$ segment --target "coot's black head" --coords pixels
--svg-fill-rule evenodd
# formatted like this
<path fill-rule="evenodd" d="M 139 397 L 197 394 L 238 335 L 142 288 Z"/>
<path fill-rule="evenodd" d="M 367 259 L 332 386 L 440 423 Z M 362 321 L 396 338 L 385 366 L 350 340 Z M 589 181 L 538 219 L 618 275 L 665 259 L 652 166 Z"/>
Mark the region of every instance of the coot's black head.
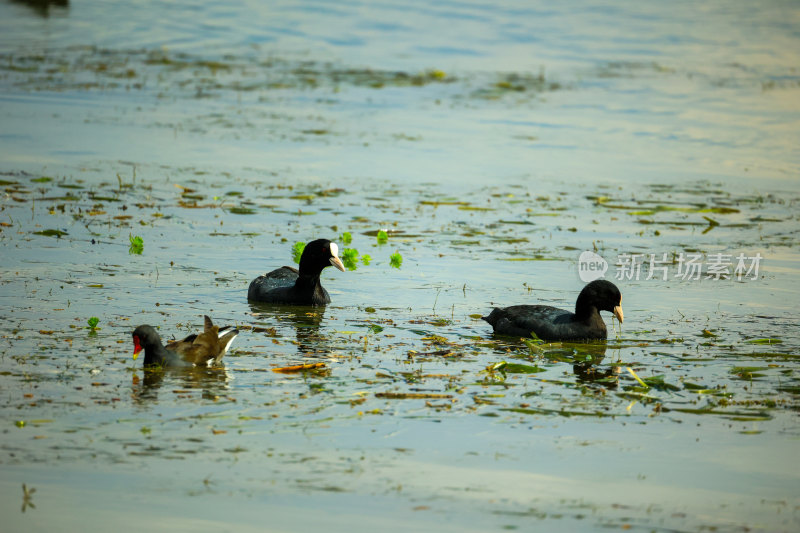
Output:
<path fill-rule="evenodd" d="M 302 253 L 299 265 L 300 274 L 305 275 L 318 276 L 324 268 L 332 265 L 344 272 L 345 268 L 341 260 L 338 256 L 338 245 L 326 239 L 319 239 L 310 242 L 306 245 Z"/>
<path fill-rule="evenodd" d="M 602 311 L 607 311 L 613 313 L 622 324 L 623 320 L 623 312 L 621 304 L 622 297 L 618 288 L 612 283 L 606 280 L 601 279 L 593 281 L 586 285 L 579 295 L 576 304 L 576 315 L 583 316 L 590 311 L 592 307 Z"/>
<path fill-rule="evenodd" d="M 148 325 L 139 325 L 132 333 L 134 348 L 133 359 L 135 360 L 143 349 L 147 350 L 147 348 L 159 346 L 161 343 L 160 337 L 154 328 Z"/>

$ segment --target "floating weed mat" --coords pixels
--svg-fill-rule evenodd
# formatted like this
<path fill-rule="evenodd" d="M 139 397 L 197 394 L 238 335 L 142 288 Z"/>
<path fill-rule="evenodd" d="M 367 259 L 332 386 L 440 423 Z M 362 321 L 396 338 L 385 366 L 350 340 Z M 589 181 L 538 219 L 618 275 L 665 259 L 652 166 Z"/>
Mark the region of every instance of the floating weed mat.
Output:
<path fill-rule="evenodd" d="M 3 258 L 0 359 L 4 463 L 12 467 L 41 464 L 135 469 L 179 466 L 190 495 L 262 493 L 276 487 L 300 488 L 299 492 L 355 490 L 427 503 L 440 518 L 454 499 L 449 486 L 421 495 L 407 465 L 492 465 L 481 482 L 493 511 L 519 499 L 504 475 L 508 498 L 490 496 L 492 470 L 580 477 L 582 460 L 568 466 L 572 436 L 623 459 L 611 475 L 621 476 L 619 486 L 648 485 L 685 458 L 720 452 L 725 458 L 670 486 L 684 495 L 725 467 L 736 479 L 774 486 L 754 455 L 740 460 L 731 451 L 790 449 L 800 403 L 796 317 L 773 294 L 796 294 L 798 194 L 794 187 L 768 191 L 714 182 L 616 188 L 583 176 L 547 176 L 538 168 L 508 177 L 508 166 L 495 166 L 486 180 L 448 185 L 381 182 L 369 174 L 376 165 L 359 165 L 360 179 L 346 178 L 345 166 L 316 165 L 332 147 L 346 163 L 353 148 L 369 157 L 389 146 L 435 154 L 449 141 L 422 122 L 384 121 L 379 133 L 348 115 L 416 108 L 430 119 L 455 108 L 461 120 L 501 133 L 496 145 L 547 151 L 557 136 L 544 124 L 502 119 L 504 113 L 547 106 L 541 96 L 570 86 L 542 73 L 467 74 L 430 69 L 391 70 L 265 56 L 257 46 L 245 55 L 188 55 L 162 50 L 125 51 L 78 47 L 55 52 L 4 54 L 0 60 L 0 79 L 11 96 L 37 91 L 36 101 L 76 102 L 100 91 L 117 105 L 69 115 L 100 131 L 146 128 L 157 138 L 224 149 L 230 140 L 313 154 L 304 164 L 286 165 L 266 154 L 255 168 L 177 168 L 74 154 L 92 168 L 64 169 L 55 160 L 37 173 L 4 170 L 0 236 Z M 611 261 L 620 254 L 664 253 L 671 274 L 679 253 L 761 253 L 766 258 L 759 279 L 680 283 L 670 279 L 622 280 L 627 321 L 620 333 L 609 323 L 610 342 L 592 345 L 496 339 L 481 319 L 495 304 L 536 303 L 573 307 L 577 256 L 588 249 Z M 249 304 L 243 296 L 252 277 L 294 261 L 295 246 L 317 236 L 337 239 L 347 273 L 327 269 L 322 278 L 335 303 L 324 309 L 277 309 Z M 139 323 L 152 323 L 166 340 L 196 333 L 205 313 L 242 331 L 218 370 L 145 372 L 131 360 L 131 331 Z M 613 527 L 667 527 L 649 501 L 636 510 L 642 521 L 622 519 L 636 503 L 620 495 Z M 605 75 L 681 77 L 660 64 L 602 66 Z M 578 520 L 597 520 L 608 508 L 571 497 L 566 505 Z M 560 519 L 547 502 L 527 500 L 521 516 Z M 673 436 L 664 458 L 648 462 L 647 450 Z M 520 461 L 520 449 L 566 462 Z M 785 530 L 790 503 L 761 503 L 776 508 Z M 739 501 L 724 506 L 705 514 L 727 516 Z M 219 464 L 232 481 L 209 478 Z M 440 427 L 435 456 L 424 450 Z M 414 464 L 394 462 L 392 454 L 414 456 Z M 702 530 L 696 522 L 675 526 L 671 529 Z M 200 160 L 227 161 L 206 152 Z"/>
<path fill-rule="evenodd" d="M 33 232 L 34 235 L 38 235 L 50 237 L 57 237 L 59 238 L 63 236 L 68 235 L 68 232 L 60 230 L 52 229 L 48 229 L 46 230 L 42 230 Z"/>
<path fill-rule="evenodd" d="M 357 67 L 310 59 L 296 60 L 289 58 L 227 55 L 213 58 L 163 50 L 129 50 L 99 49 L 95 47 L 75 47 L 58 52 L 0 54 L 0 69 L 16 88 L 41 91 L 130 91 L 149 92 L 162 96 L 167 94 L 193 98 L 217 98 L 228 92 L 259 95 L 269 93 L 285 95 L 300 90 L 315 90 L 334 94 L 348 87 L 375 90 L 398 88 L 412 90 L 433 86 L 454 86 L 456 95 L 462 99 L 497 100 L 512 98 L 517 101 L 536 98 L 539 94 L 563 89 L 562 83 L 547 78 L 543 71 L 535 75 L 511 72 L 487 75 L 460 75 L 433 68 L 416 71 L 404 71 Z M 313 127 L 300 130 L 302 135 L 325 136 L 334 133 L 327 127 Z M 419 141 L 418 135 L 394 134 L 397 140 Z M 214 115 L 213 119 L 216 123 L 226 124 L 225 117 Z M 529 141 L 536 138 L 522 137 Z"/>
<path fill-rule="evenodd" d="M 228 56 L 212 59 L 161 50 L 117 50 L 81 47 L 66 51 L 43 54 L 0 54 L 0 70 L 15 78 L 17 86 L 38 90 L 72 91 L 77 90 L 167 90 L 171 93 L 176 91 L 196 97 L 207 97 L 218 95 L 223 91 L 250 92 L 326 88 L 331 89 L 343 86 L 350 86 L 380 89 L 387 87 L 421 87 L 431 84 L 449 84 L 456 81 L 456 77 L 437 69 L 409 72 L 349 67 L 332 63 L 309 60 L 297 61 L 272 57 L 266 59 L 246 56 Z M 314 129 L 308 133 L 319 135 L 327 133 L 324 129 Z M 58 69 L 60 75 L 56 78 L 51 75 L 52 69 Z"/>
<path fill-rule="evenodd" d="M 412 319 L 438 331 L 446 327 L 445 335 L 419 334 L 400 328 L 397 317 L 378 328 L 339 329 L 344 323 L 326 318 L 314 326 L 314 317 L 297 317 L 312 326 L 298 329 L 283 316 L 269 327 L 252 326 L 237 338 L 224 368 L 190 372 L 145 372 L 129 363 L 128 321 L 104 319 L 81 370 L 72 369 L 62 346 L 64 338 L 78 339 L 74 329 L 51 327 L 42 338 L 53 339 L 32 353 L 5 354 L 0 378 L 7 384 L 36 384 L 30 395 L 2 409 L 15 412 L 13 429 L 33 438 L 25 457 L 120 461 L 124 457 L 156 457 L 172 461 L 187 455 L 210 458 L 232 453 L 244 457 L 256 457 L 267 433 L 296 431 L 300 428 L 345 428 L 359 419 L 383 418 L 444 420 L 451 416 L 471 417 L 500 425 L 541 421 L 558 424 L 574 420 L 593 420 L 602 423 L 677 421 L 689 422 L 704 416 L 733 424 L 731 431 L 746 436 L 773 430 L 766 424 L 800 408 L 800 383 L 792 370 L 781 366 L 723 364 L 725 372 L 714 371 L 717 361 L 686 364 L 670 360 L 665 370 L 662 344 L 632 348 L 631 342 L 620 353 L 603 352 L 603 344 L 544 343 L 536 350 L 517 340 L 492 341 L 490 336 L 472 338 L 452 335 L 473 322 L 470 318 L 449 318 L 446 326 L 439 325 L 436 316 L 424 315 Z M 141 413 L 157 402 L 188 413 L 161 420 Z M 301 349 L 326 357 L 325 361 L 291 364 Z M 87 320 L 84 315 L 73 320 L 85 336 Z M 25 344 L 31 335 L 19 331 L 17 344 Z M 89 435 L 100 443 L 90 446 L 80 445 Z M 38 444 L 59 441 L 56 449 Z M 69 350 L 88 351 L 85 345 Z"/>
<path fill-rule="evenodd" d="M 702 228 L 702 234 L 713 232 L 718 239 L 723 237 L 721 230 L 727 235 L 734 235 L 731 231 L 743 228 L 758 229 L 766 241 L 775 244 L 788 245 L 787 233 L 790 229 L 790 217 L 786 216 L 787 212 L 796 212 L 800 199 L 798 195 L 790 192 L 786 194 L 762 193 L 743 194 L 707 183 L 699 183 L 692 187 L 680 187 L 661 184 L 651 185 L 651 193 L 643 192 L 635 195 L 587 194 L 586 199 L 593 202 L 595 207 L 611 214 L 624 214 L 637 224 L 647 226 L 654 225 L 657 229 L 653 230 L 657 237 L 669 233 L 692 231 L 696 228 Z"/>
<path fill-rule="evenodd" d="M 319 362 L 317 363 L 311 363 L 275 368 L 272 369 L 273 372 L 287 374 L 305 372 L 312 371 L 319 371 L 325 369 L 325 363 Z"/>
<path fill-rule="evenodd" d="M 393 399 L 397 400 L 408 399 L 451 399 L 454 397 L 449 394 L 425 393 L 410 393 L 388 392 L 379 392 L 374 394 L 376 398 L 385 399 Z"/>
<path fill-rule="evenodd" d="M 581 192 L 540 191 L 541 186 L 478 186 L 459 195 L 435 183 L 402 189 L 395 184 L 336 180 L 332 183 L 277 182 L 269 171 L 247 170 L 228 176 L 203 169 L 131 166 L 73 171 L 69 176 L 7 172 L 1 176 L 8 190 L 0 226 L 4 250 L 46 251 L 46 263 L 15 262 L 2 282 L 10 290 L 33 297 L 6 312 L 0 374 L 4 389 L 26 391 L 2 408 L 12 439 L 22 439 L 29 460 L 129 460 L 131 456 L 177 460 L 187 456 L 256 458 L 268 433 L 291 433 L 310 428 L 345 430 L 354 424 L 396 425 L 400 419 L 445 421 L 456 416 L 495 432 L 540 423 L 567 424 L 586 419 L 602 424 L 684 422 L 704 417 L 730 424 L 738 436 L 779 431 L 777 422 L 800 409 L 800 378 L 796 371 L 800 340 L 788 322 L 712 311 L 701 317 L 626 307 L 626 326 L 619 337 L 600 343 L 552 343 L 496 337 L 481 319 L 497 303 L 546 302 L 569 309 L 576 295 L 546 289 L 547 275 L 562 275 L 593 242 L 606 256 L 639 245 L 663 244 L 666 251 L 718 246 L 717 237 L 664 227 L 660 236 L 638 236 L 642 216 L 602 204 L 653 210 L 651 218 L 712 216 L 720 222 L 711 232 L 736 234 L 737 247 L 774 246 L 782 249 L 792 195 L 766 196 L 759 202 L 706 185 L 673 191 L 633 189 L 601 203 Z M 145 372 L 131 360 L 130 330 L 144 322 L 177 339 L 197 331 L 206 312 L 219 324 L 235 324 L 241 332 L 223 361 L 224 368 L 198 372 Z M 249 280 L 268 269 L 295 264 L 311 235 L 336 239 L 348 272 L 325 270 L 322 283 L 334 291 L 328 308 L 279 308 L 245 302 Z M 645 282 L 624 284 L 623 293 L 649 290 Z M 521 280 L 515 288 L 497 289 L 512 274 Z M 473 269 L 483 269 L 470 283 L 458 282 Z M 173 413 L 160 419 L 149 415 L 156 408 Z M 513 261 L 543 261 L 536 265 L 513 267 Z M 49 230 L 65 231 L 65 235 L 34 235 Z M 88 434 L 101 444 L 85 445 Z M 594 232 L 606 230 L 601 243 Z"/>

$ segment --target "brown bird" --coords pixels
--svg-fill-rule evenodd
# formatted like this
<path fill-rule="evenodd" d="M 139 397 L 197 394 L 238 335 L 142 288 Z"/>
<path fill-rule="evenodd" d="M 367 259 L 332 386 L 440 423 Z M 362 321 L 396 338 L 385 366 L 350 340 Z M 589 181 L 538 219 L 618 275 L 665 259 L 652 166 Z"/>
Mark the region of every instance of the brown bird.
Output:
<path fill-rule="evenodd" d="M 205 316 L 205 324 L 203 333 L 189 335 L 185 339 L 168 342 L 166 348 L 162 343 L 160 337 L 154 328 L 148 325 L 140 325 L 132 333 L 134 344 L 134 361 L 144 348 L 145 353 L 144 366 L 179 367 L 202 366 L 211 366 L 219 363 L 239 331 L 234 326 L 226 326 L 221 329 L 213 324 L 209 317 Z"/>

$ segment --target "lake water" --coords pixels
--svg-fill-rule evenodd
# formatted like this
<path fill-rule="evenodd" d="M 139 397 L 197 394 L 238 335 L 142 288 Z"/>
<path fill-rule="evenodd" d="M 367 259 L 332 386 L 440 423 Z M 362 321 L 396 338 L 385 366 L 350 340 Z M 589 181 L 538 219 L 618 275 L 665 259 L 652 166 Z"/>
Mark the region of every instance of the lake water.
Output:
<path fill-rule="evenodd" d="M 799 439 L 800 373 L 798 206 L 800 199 L 800 6 L 795 2 L 662 3 L 414 2 L 106 2 L 36 3 L 0 2 L 0 265 L 0 504 L 6 531 L 188 530 L 199 531 L 549 530 L 796 531 L 800 525 Z M 570 309 L 582 285 L 578 257 L 586 250 L 600 255 L 623 294 L 624 325 L 610 321 L 607 344 L 533 344 L 494 335 L 481 317 L 497 305 L 540 302 Z M 358 259 L 346 273 L 327 268 L 322 279 L 334 302 L 325 309 L 248 305 L 246 287 L 256 275 L 292 262 L 292 245 L 320 237 L 332 238 Z M 147 373 L 132 358 L 132 328 L 148 322 L 170 339 L 199 329 L 204 314 L 242 330 L 220 370 Z M 324 363 L 318 371 L 285 375 L 271 369 L 303 363 Z M 703 268 L 696 279 L 683 268 L 690 257 Z"/>

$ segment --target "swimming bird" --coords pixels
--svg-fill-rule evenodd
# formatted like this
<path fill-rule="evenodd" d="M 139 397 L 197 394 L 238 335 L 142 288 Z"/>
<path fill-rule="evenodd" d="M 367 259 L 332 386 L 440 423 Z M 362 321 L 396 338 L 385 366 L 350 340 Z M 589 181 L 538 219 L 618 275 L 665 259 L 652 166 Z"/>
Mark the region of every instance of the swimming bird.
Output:
<path fill-rule="evenodd" d="M 561 341 L 571 341 L 601 339 L 607 339 L 607 329 L 599 311 L 610 311 L 622 324 L 623 320 L 623 311 L 621 305 L 621 293 L 614 284 L 606 280 L 595 280 L 585 286 L 577 298 L 574 313 L 553 307 L 542 305 L 517 305 L 504 308 L 496 308 L 487 316 L 481 318 L 493 326 L 494 333 L 514 336 L 529 337 L 533 334 L 542 340 Z"/>
<path fill-rule="evenodd" d="M 232 326 L 219 327 L 214 325 L 209 317 L 205 316 L 204 329 L 203 333 L 189 335 L 185 339 L 168 342 L 166 348 L 162 343 L 160 337 L 154 328 L 149 325 L 140 325 L 132 333 L 134 344 L 134 361 L 144 348 L 145 353 L 144 366 L 179 367 L 204 366 L 211 366 L 219 363 L 234 339 L 240 331 Z"/>
<path fill-rule="evenodd" d="M 324 305 L 330 303 L 330 296 L 320 283 L 320 276 L 323 269 L 331 265 L 342 271 L 346 270 L 338 255 L 338 248 L 337 244 L 326 239 L 319 239 L 310 242 L 306 245 L 301 255 L 299 270 L 289 266 L 285 266 L 258 277 L 251 282 L 248 292 L 248 300 L 252 301 L 270 303 L 300 305 Z"/>

